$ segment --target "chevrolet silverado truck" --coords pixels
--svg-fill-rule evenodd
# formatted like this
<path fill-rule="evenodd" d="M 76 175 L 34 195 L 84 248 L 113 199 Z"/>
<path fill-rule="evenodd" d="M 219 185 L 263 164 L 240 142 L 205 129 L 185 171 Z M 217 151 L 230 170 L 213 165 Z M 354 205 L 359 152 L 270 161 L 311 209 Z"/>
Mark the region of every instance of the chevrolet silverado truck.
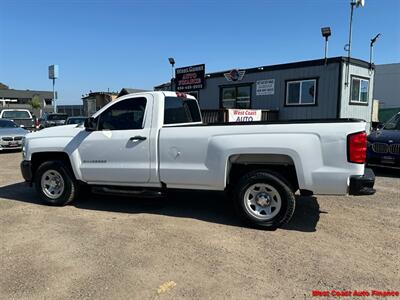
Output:
<path fill-rule="evenodd" d="M 225 191 L 232 202 L 239 216 L 251 225 L 259 227 L 278 227 L 290 220 L 295 210 L 295 194 L 298 190 L 301 195 L 321 194 L 340 195 L 367 195 L 376 192 L 373 188 L 375 177 L 371 170 L 365 168 L 366 146 L 365 122 L 351 119 L 285 122 L 264 122 L 204 124 L 197 101 L 194 97 L 178 92 L 145 92 L 126 95 L 110 103 L 86 120 L 84 125 L 70 125 L 48 128 L 27 135 L 24 144 L 21 168 L 24 179 L 34 185 L 42 200 L 49 205 L 66 205 L 75 199 L 79 190 L 89 186 L 94 192 L 138 196 L 155 197 L 164 195 L 168 189 L 208 190 Z"/>
<path fill-rule="evenodd" d="M 28 109 L 3 109 L 0 113 L 0 119 L 7 119 L 12 121 L 18 125 L 19 126 L 28 130 L 32 131 L 36 129 L 35 122 L 35 118 Z"/>

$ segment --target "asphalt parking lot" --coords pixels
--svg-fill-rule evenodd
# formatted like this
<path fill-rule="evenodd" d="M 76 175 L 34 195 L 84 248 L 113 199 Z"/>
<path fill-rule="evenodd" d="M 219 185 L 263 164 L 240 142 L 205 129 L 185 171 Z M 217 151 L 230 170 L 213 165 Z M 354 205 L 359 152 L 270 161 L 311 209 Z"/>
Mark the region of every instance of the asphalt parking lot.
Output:
<path fill-rule="evenodd" d="M 41 205 L 35 192 L 23 183 L 19 168 L 21 153 L 0 153 L 0 299 L 130 299 L 225 298 L 248 299 L 273 298 L 311 298 L 311 290 L 400 290 L 400 171 L 377 169 L 376 194 L 368 197 L 346 197 L 324 196 L 299 198 L 293 220 L 285 228 L 269 231 L 246 228 L 236 220 L 229 202 L 217 193 L 177 193 L 166 199 L 135 199 L 88 195 L 68 207 L 52 207 Z"/>

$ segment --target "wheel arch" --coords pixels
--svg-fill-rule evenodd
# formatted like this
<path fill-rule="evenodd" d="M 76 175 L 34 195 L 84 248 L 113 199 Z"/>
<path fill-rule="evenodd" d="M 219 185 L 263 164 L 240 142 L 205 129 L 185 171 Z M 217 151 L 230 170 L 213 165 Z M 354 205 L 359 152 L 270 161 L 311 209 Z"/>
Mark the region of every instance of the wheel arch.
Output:
<path fill-rule="evenodd" d="M 69 156 L 66 152 L 56 151 L 52 151 L 50 152 L 40 152 L 32 153 L 31 158 L 31 162 L 32 180 L 34 180 L 35 176 L 35 174 L 37 170 L 41 164 L 47 161 L 62 161 L 76 178 L 77 178 L 76 174 L 72 166 L 71 161 Z"/>
<path fill-rule="evenodd" d="M 290 156 L 286 154 L 256 154 L 252 153 L 250 154 L 238 154 L 232 155 L 228 158 L 226 170 L 226 180 L 225 184 L 227 188 L 235 184 L 244 174 L 257 170 L 264 170 L 278 176 L 288 184 L 294 192 L 300 188 L 298 173 L 294 159 Z"/>

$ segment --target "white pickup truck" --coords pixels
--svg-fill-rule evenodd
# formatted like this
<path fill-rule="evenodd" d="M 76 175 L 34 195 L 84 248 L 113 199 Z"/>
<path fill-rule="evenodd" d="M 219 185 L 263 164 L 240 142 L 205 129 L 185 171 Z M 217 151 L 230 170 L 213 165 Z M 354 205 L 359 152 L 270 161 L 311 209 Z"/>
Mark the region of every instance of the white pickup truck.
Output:
<path fill-rule="evenodd" d="M 141 196 L 161 196 L 169 189 L 181 189 L 227 191 L 241 219 L 253 225 L 261 227 L 277 227 L 289 221 L 295 210 L 295 192 L 299 190 L 302 195 L 321 194 L 373 194 L 375 177 L 371 169 L 365 169 L 366 143 L 365 122 L 358 120 L 328 120 L 315 121 L 203 124 L 197 100 L 191 96 L 173 92 L 147 92 L 126 95 L 108 104 L 86 121 L 84 125 L 68 125 L 45 129 L 26 136 L 21 167 L 25 180 L 35 185 L 38 192 L 45 202 L 52 205 L 65 205 L 72 201 L 83 186 L 89 186 L 97 192 Z"/>

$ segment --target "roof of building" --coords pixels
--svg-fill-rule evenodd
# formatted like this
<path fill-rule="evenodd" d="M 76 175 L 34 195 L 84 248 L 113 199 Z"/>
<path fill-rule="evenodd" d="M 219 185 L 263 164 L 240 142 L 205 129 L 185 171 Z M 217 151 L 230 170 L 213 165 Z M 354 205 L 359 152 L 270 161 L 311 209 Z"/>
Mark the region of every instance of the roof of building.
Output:
<path fill-rule="evenodd" d="M 171 86 L 171 82 L 165 82 L 167 83 L 163 83 L 154 87 L 155 90 L 158 91 L 169 90 Z"/>
<path fill-rule="evenodd" d="M 0 89 L 9 89 L 9 87 L 5 84 L 0 82 Z"/>
<path fill-rule="evenodd" d="M 31 98 L 36 95 L 42 96 L 43 97 L 47 99 L 53 99 L 53 92 L 51 91 L 46 91 L 26 90 L 5 89 L 0 89 L 0 98 L 17 98 L 15 99 L 22 98 Z"/>
<path fill-rule="evenodd" d="M 82 97 L 81 99 L 88 99 L 94 97 L 98 95 L 113 96 L 115 96 L 119 94 L 115 92 L 89 92 L 89 94 L 86 94 L 88 95 Z"/>
<path fill-rule="evenodd" d="M 241 70 L 245 70 L 247 74 L 252 73 L 279 70 L 297 68 L 317 66 L 324 65 L 325 63 L 325 59 L 319 59 L 315 60 L 310 60 L 281 64 L 262 66 L 252 68 L 240 69 Z M 371 65 L 367 62 L 359 59 L 351 58 L 350 61 L 351 64 L 367 68 Z M 328 64 L 344 62 L 347 62 L 347 57 L 340 56 L 336 57 L 328 58 L 326 62 Z M 228 70 L 209 73 L 206 74 L 206 77 L 210 78 L 224 76 L 225 73 L 231 71 L 232 69 Z"/>
<path fill-rule="evenodd" d="M 130 88 L 122 88 L 120 92 L 118 93 L 118 97 L 133 93 L 145 92 L 149 90 L 140 89 Z"/>
<path fill-rule="evenodd" d="M 384 73 L 395 73 L 399 74 L 400 72 L 400 63 L 392 63 L 388 64 L 383 64 L 375 65 L 376 75 L 378 75 Z"/>

